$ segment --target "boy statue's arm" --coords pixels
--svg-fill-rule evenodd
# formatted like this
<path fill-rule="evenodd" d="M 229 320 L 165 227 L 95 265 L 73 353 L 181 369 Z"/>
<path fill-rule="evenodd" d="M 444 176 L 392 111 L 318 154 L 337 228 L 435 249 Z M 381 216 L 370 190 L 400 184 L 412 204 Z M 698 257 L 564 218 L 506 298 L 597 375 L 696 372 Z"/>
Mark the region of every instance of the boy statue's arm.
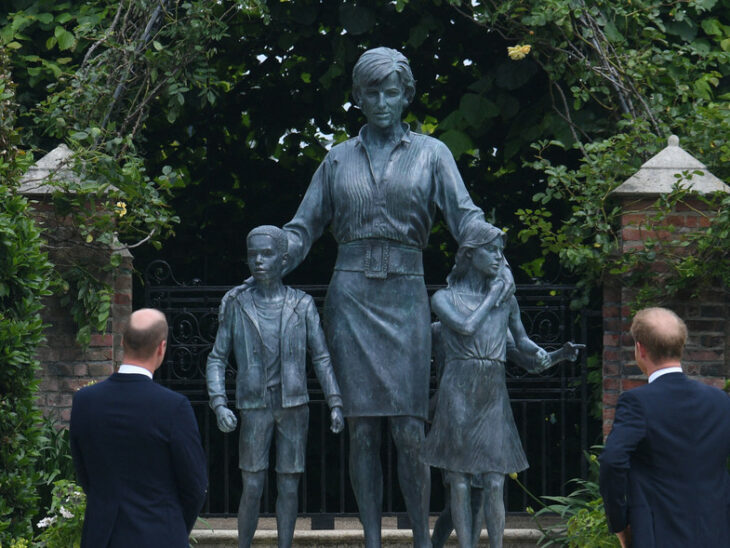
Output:
<path fill-rule="evenodd" d="M 313 366 L 318 380 L 321 386 L 330 410 L 330 430 L 335 433 L 340 433 L 344 427 L 344 419 L 342 409 L 342 400 L 338 384 L 331 364 L 331 360 L 317 310 L 311 297 L 307 294 L 306 312 L 307 334 L 307 341 Z"/>
<path fill-rule="evenodd" d="M 227 304 L 225 296 L 219 310 L 219 324 L 214 345 L 208 357 L 206 367 L 206 380 L 209 396 L 209 403 L 216 415 L 218 428 L 226 433 L 234 430 L 237 424 L 236 414 L 228 408 L 225 387 L 225 372 L 228 366 L 228 358 L 232 349 L 233 338 L 232 333 L 233 314 L 225 309 Z"/>

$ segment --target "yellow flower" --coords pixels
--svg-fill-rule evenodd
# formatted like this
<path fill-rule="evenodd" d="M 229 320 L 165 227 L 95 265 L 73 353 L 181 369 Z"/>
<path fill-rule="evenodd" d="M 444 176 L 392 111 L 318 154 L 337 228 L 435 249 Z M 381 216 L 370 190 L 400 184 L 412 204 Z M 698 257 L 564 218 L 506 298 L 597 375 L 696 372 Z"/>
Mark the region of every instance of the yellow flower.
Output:
<path fill-rule="evenodd" d="M 114 211 L 119 217 L 123 217 L 127 212 L 127 207 L 126 203 L 122 201 L 117 201 L 119 202 L 116 202 Z"/>
<path fill-rule="evenodd" d="M 93 379 L 76 389 L 78 390 L 77 391 L 83 388 L 94 385 L 95 384 L 99 381 L 98 380 Z M 81 494 L 79 493 L 73 493 L 76 494 Z"/>
<path fill-rule="evenodd" d="M 90 243 L 94 240 L 93 235 L 89 234 L 88 234 L 86 238 L 86 242 L 89 243 Z"/>
<path fill-rule="evenodd" d="M 508 56 L 513 60 L 522 60 L 530 53 L 531 49 L 531 45 L 515 45 L 517 46 L 508 47 Z"/>
<path fill-rule="evenodd" d="M 515 472 L 513 472 L 509 474 L 509 477 L 514 480 L 516 480 L 518 478 L 518 474 Z"/>

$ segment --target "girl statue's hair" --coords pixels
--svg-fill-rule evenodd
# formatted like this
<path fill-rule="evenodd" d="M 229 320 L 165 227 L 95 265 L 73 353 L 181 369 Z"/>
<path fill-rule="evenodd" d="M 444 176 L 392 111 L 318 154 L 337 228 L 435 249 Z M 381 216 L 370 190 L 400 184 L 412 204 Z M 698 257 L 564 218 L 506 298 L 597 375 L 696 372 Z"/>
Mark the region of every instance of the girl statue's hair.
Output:
<path fill-rule="evenodd" d="M 503 244 L 507 236 L 504 232 L 483 220 L 479 219 L 471 222 L 466 226 L 462 232 L 461 242 L 455 258 L 455 264 L 447 278 L 447 285 L 451 286 L 453 282 L 455 282 L 462 278 L 469 268 L 471 263 L 468 257 L 468 251 L 478 248 L 491 242 L 497 238 L 501 238 Z"/>

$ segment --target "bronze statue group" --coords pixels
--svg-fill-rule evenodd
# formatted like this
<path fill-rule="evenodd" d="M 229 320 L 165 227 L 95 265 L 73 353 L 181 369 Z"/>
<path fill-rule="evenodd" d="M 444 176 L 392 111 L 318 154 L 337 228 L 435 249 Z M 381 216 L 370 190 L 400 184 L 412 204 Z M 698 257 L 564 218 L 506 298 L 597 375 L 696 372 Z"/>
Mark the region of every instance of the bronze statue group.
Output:
<path fill-rule="evenodd" d="M 230 354 L 236 355 L 236 405 L 240 418 L 239 464 L 244 484 L 239 511 L 239 547 L 249 547 L 253 539 L 271 442 L 276 434 L 277 520 L 279 546 L 291 546 L 296 515 L 297 487 L 304 463 L 308 415 L 305 364 L 307 348 L 331 411 L 332 430 L 340 433 L 347 418 L 350 441 L 350 475 L 368 548 L 380 547 L 383 478 L 380 459 L 382 421 L 387 421 L 396 447 L 399 482 L 413 529 L 414 547 L 432 546 L 429 528 L 430 465 L 442 469 L 450 500 L 437 528 L 434 544 L 443 544 L 454 525 L 461 546 L 474 546 L 481 530 L 481 515 L 485 514 L 491 547 L 501 546 L 504 526 L 503 485 L 505 474 L 525 470 L 527 463 L 512 415 L 505 380 L 506 355 L 533 372 L 543 370 L 558 360 L 530 341 L 521 322 L 510 271 L 503 255 L 505 233 L 486 222 L 467 192 L 451 153 L 441 141 L 411 131 L 402 121 L 402 113 L 414 96 L 415 84 L 407 59 L 394 49 L 378 48 L 364 52 L 353 69 L 353 98 L 368 121 L 357 136 L 332 148 L 317 170 L 293 219 L 283 227 L 256 227 L 247 237 L 247 260 L 252 277 L 223 296 L 215 345 L 208 359 L 207 374 L 210 402 L 222 431 L 231 432 L 237 424 L 236 415 L 227 407 L 224 379 Z M 310 296 L 283 285 L 282 278 L 304 259 L 312 244 L 329 227 L 339 248 L 323 311 L 323 327 Z M 447 287 L 428 300 L 423 277 L 422 251 L 426 246 L 436 210 L 440 210 L 460 248 Z M 441 361 L 438 400 L 430 432 L 425 436 L 433 330 Z M 574 346 L 566 357 L 575 359 L 578 349 Z M 440 322 L 431 326 L 431 310 Z"/>
<path fill-rule="evenodd" d="M 353 97 L 367 120 L 359 135 L 332 148 L 316 171 L 293 219 L 283 227 L 261 226 L 248 233 L 246 257 L 252 277 L 223 296 L 215 344 L 206 364 L 210 403 L 221 431 L 230 433 L 240 424 L 239 458 L 243 487 L 238 516 L 239 546 L 248 548 L 253 540 L 272 440 L 276 437 L 278 547 L 291 547 L 297 512 L 297 488 L 305 463 L 308 421 L 307 352 L 330 409 L 331 431 L 341 433 L 347 420 L 350 443 L 349 470 L 367 548 L 381 547 L 382 472 L 380 455 L 382 425 L 386 421 L 396 447 L 399 482 L 418 548 L 441 547 L 455 528 L 460 547 L 475 547 L 485 521 L 491 548 L 501 547 L 505 518 L 503 491 L 505 475 L 528 467 L 512 414 L 505 379 L 506 359 L 532 372 L 543 371 L 561 360 L 575 360 L 582 345 L 569 344 L 550 354 L 530 341 L 521 322 L 512 277 L 504 257 L 505 234 L 487 222 L 469 196 L 449 149 L 440 141 L 411 131 L 402 121 L 403 111 L 414 97 L 415 85 L 407 59 L 394 49 L 378 48 L 364 52 L 353 69 Z M 613 428 L 601 458 L 600 484 L 609 525 L 623 547 L 730 547 L 730 478 L 725 467 L 730 454 L 730 400 L 724 392 L 687 378 L 679 363 L 687 336 L 686 326 L 671 310 L 656 308 L 637 312 L 631 327 L 636 362 L 650 384 L 623 393 L 618 401 Z M 69 437 L 78 479 L 87 496 L 82 548 L 184 548 L 206 495 L 207 464 L 189 399 L 151 381 L 164 359 L 169 325 L 160 310 L 142 309 L 132 313 L 123 334 L 124 363 L 107 380 L 77 391 L 73 404 Z M 282 284 L 282 277 L 299 265 L 326 228 L 337 240 L 337 258 L 323 310 L 323 325 L 311 296 Z M 459 247 L 446 287 L 428 298 L 423 277 L 422 255 L 438 209 Z M 441 469 L 449 500 L 430 534 L 429 517 L 430 466 Z M 237 366 L 234 411 L 228 408 L 224 375 L 232 354 Z M 433 354 L 440 380 L 434 407 L 429 403 L 429 377 Z"/>

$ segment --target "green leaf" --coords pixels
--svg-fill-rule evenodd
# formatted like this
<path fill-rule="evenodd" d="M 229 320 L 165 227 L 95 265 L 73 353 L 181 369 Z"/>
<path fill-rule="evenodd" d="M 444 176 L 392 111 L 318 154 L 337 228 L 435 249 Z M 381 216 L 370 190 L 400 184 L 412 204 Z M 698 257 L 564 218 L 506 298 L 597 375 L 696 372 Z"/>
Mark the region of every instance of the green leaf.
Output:
<path fill-rule="evenodd" d="M 473 149 L 474 147 L 470 137 L 464 132 L 457 130 L 449 130 L 439 136 L 439 139 L 445 143 L 451 151 L 455 159 L 457 159 L 466 152 Z"/>
<path fill-rule="evenodd" d="M 56 36 L 58 43 L 59 49 L 62 51 L 70 49 L 74 47 L 76 43 L 76 39 L 74 34 L 65 30 L 59 35 L 57 33 Z"/>
<path fill-rule="evenodd" d="M 495 117 L 499 115 L 499 108 L 491 101 L 482 96 L 468 93 L 461 98 L 459 109 L 463 117 L 470 126 L 478 128 L 482 126 L 486 120 Z"/>
<path fill-rule="evenodd" d="M 620 33 L 616 26 L 611 21 L 607 21 L 604 26 L 604 31 L 608 39 L 612 42 L 624 42 L 625 40 L 624 36 Z"/>
<path fill-rule="evenodd" d="M 711 18 L 709 19 L 705 19 L 701 22 L 701 26 L 704 31 L 708 34 L 715 36 L 723 36 L 723 31 L 721 23 L 715 18 Z"/>
<path fill-rule="evenodd" d="M 45 24 L 49 24 L 54 21 L 52 20 L 54 19 L 52 14 L 50 13 L 41 13 L 36 16 L 36 17 L 41 23 Z"/>
<path fill-rule="evenodd" d="M 680 22 L 667 22 L 666 27 L 667 33 L 679 36 L 686 42 L 691 42 L 696 38 L 698 29 L 695 23 L 690 20 L 685 20 Z"/>
<path fill-rule="evenodd" d="M 160 51 L 164 50 L 163 49 L 163 47 L 161 43 L 156 40 L 153 41 L 153 46 L 155 50 Z"/>
<path fill-rule="evenodd" d="M 14 30 L 11 25 L 7 25 L 0 30 L 0 41 L 7 44 L 8 42 L 12 41 L 15 36 Z"/>

